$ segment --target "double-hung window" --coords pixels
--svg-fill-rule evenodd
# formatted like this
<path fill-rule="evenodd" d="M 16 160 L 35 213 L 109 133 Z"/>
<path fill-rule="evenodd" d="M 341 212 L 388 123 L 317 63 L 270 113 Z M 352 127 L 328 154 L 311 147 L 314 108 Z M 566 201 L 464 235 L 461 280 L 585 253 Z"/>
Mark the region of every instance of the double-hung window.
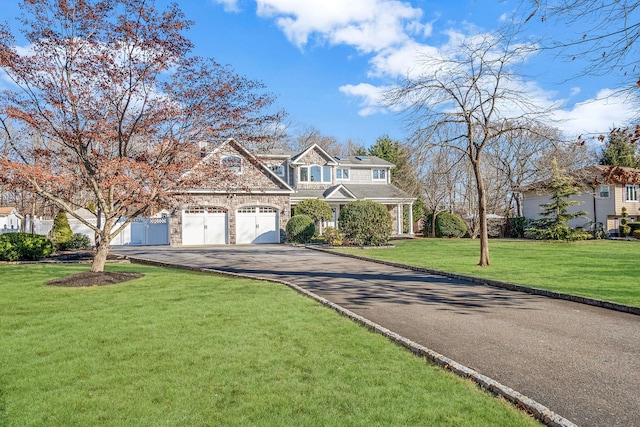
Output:
<path fill-rule="evenodd" d="M 309 169 L 307 166 L 303 166 L 299 168 L 299 181 L 302 182 L 309 182 Z"/>
<path fill-rule="evenodd" d="M 340 168 L 336 169 L 336 179 L 339 180 L 349 180 L 349 172 L 350 172 L 348 168 Z"/>
<path fill-rule="evenodd" d="M 599 189 L 599 197 L 602 198 L 609 198 L 610 194 L 610 189 L 608 185 L 601 185 Z"/>
<path fill-rule="evenodd" d="M 387 170 L 385 169 L 373 169 L 372 172 L 372 179 L 374 180 L 378 180 L 378 181 L 382 180 L 386 181 L 387 177 Z"/>
<path fill-rule="evenodd" d="M 625 190 L 625 201 L 637 202 L 638 200 L 638 185 L 626 185 Z"/>

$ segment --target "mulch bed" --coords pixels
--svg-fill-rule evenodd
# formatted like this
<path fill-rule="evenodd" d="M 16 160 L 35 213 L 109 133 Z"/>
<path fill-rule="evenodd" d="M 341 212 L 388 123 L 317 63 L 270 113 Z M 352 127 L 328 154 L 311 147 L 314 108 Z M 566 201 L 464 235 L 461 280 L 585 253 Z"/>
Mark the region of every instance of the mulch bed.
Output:
<path fill-rule="evenodd" d="M 76 287 L 86 287 L 99 286 L 120 283 L 145 276 L 140 273 L 116 272 L 82 272 L 59 279 L 50 280 L 46 284 L 53 286 Z"/>
<path fill-rule="evenodd" d="M 120 283 L 138 278 L 144 275 L 140 273 L 116 272 L 84 272 L 75 274 L 62 278 L 48 281 L 47 284 L 51 286 L 70 287 L 86 287 L 101 286 Z M 72 262 L 89 262 L 93 259 L 94 253 L 90 251 L 69 251 L 67 252 L 57 252 L 43 260 L 45 262 L 59 262 L 63 263 Z M 115 259 L 118 258 L 110 255 L 107 259 Z"/>

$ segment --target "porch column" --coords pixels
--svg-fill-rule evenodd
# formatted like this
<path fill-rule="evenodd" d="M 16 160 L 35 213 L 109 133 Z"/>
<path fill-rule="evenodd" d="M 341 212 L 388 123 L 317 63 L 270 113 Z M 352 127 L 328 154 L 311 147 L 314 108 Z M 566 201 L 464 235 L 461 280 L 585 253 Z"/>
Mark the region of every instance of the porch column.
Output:
<path fill-rule="evenodd" d="M 403 226 L 402 228 L 403 222 L 403 205 L 401 204 L 397 204 L 397 234 L 402 236 L 403 232 Z"/>
<path fill-rule="evenodd" d="M 409 235 L 413 236 L 414 235 L 413 224 L 413 214 L 412 210 L 413 202 L 411 202 L 409 206 L 409 210 L 408 214 L 409 220 Z"/>

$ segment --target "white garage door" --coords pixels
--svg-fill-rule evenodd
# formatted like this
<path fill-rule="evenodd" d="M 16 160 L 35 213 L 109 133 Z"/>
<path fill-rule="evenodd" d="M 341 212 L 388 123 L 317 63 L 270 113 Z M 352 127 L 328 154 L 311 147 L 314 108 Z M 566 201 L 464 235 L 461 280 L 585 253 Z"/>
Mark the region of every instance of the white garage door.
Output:
<path fill-rule="evenodd" d="M 197 207 L 188 209 L 183 211 L 182 226 L 182 245 L 202 245 L 223 244 L 227 244 L 227 213 L 218 208 L 204 207 Z"/>
<path fill-rule="evenodd" d="M 248 207 L 242 208 L 237 211 L 236 222 L 236 241 L 238 244 L 259 243 L 280 243 L 280 233 L 278 223 L 278 210 L 270 207 L 259 207 Z"/>

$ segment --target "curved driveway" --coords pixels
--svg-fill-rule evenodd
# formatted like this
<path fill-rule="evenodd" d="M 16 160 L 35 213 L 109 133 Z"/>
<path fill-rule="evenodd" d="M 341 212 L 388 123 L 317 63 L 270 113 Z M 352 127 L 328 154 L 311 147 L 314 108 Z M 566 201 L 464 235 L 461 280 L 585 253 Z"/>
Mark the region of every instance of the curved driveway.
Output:
<path fill-rule="evenodd" d="M 551 299 L 383 265 L 285 245 L 254 245 L 187 248 L 153 247 L 120 247 L 112 249 L 113 253 L 172 264 L 213 269 L 291 282 L 344 307 L 407 338 L 444 355 L 526 395 L 580 426 L 640 426 L 640 317 L 562 300 Z"/>

